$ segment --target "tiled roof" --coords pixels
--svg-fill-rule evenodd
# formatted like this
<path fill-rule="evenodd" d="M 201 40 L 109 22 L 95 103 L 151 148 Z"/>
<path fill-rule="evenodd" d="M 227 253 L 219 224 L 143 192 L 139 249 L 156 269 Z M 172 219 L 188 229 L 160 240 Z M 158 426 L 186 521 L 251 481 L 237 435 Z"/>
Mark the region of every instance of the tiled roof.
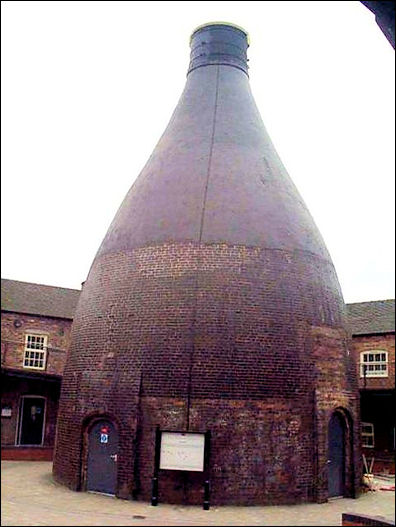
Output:
<path fill-rule="evenodd" d="M 7 311 L 70 319 L 74 319 L 73 318 L 80 292 L 79 290 L 65 288 L 5 279 L 1 279 L 1 309 Z"/>
<path fill-rule="evenodd" d="M 387 333 L 395 331 L 395 299 L 390 299 L 388 300 L 384 300 L 346 304 L 347 309 L 349 326 L 353 335 Z"/>

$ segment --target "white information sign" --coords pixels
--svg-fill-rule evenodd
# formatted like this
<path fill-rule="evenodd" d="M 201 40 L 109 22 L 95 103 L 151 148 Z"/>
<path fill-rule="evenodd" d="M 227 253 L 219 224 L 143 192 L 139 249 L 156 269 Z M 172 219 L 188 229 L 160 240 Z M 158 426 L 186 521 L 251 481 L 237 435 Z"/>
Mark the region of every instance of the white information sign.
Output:
<path fill-rule="evenodd" d="M 161 432 L 161 438 L 160 461 L 160 469 L 194 471 L 198 471 L 202 472 L 204 469 L 204 457 L 205 435 L 196 433 L 166 432 Z"/>
<path fill-rule="evenodd" d="M 12 413 L 12 411 L 11 407 L 3 407 L 1 410 L 1 416 L 4 417 L 11 417 Z"/>

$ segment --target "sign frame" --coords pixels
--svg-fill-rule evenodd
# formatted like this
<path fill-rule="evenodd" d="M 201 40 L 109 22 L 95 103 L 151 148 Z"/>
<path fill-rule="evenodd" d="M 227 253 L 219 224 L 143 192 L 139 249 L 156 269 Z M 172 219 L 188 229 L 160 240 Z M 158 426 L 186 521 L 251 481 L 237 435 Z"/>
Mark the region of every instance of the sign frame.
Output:
<path fill-rule="evenodd" d="M 168 470 L 183 472 L 199 472 L 196 470 L 189 470 L 185 468 L 160 468 L 162 433 L 175 434 L 186 436 L 187 435 L 199 435 L 204 436 L 203 457 L 203 470 L 198 470 L 204 475 L 204 497 L 203 506 L 204 510 L 209 510 L 210 506 L 210 491 L 209 470 L 210 448 L 211 433 L 209 429 L 205 432 L 194 432 L 183 430 L 161 430 L 159 425 L 157 425 L 155 431 L 155 448 L 154 471 L 152 482 L 152 492 L 151 505 L 154 506 L 158 505 L 158 493 L 159 473 Z"/>
<path fill-rule="evenodd" d="M 201 472 L 205 472 L 205 433 L 195 432 L 184 432 L 166 431 L 161 431 L 160 458 L 159 470 L 169 470 L 182 471 Z"/>

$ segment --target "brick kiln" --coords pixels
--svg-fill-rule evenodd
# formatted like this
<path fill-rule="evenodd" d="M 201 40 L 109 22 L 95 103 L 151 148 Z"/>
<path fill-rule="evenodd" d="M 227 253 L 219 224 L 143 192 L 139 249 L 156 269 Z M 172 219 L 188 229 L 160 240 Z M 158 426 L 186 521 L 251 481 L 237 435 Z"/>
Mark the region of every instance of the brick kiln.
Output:
<path fill-rule="evenodd" d="M 246 31 L 231 24 L 213 23 L 198 27 L 191 36 L 191 57 L 185 89 L 167 127 L 148 162 L 123 201 L 97 253 L 79 299 L 72 330 L 72 342 L 63 378 L 54 462 L 54 479 L 76 490 L 92 490 L 134 499 L 196 504 L 206 500 L 216 504 L 274 504 L 325 500 L 330 496 L 354 496 L 360 475 L 358 396 L 354 363 L 349 353 L 343 297 L 330 256 L 310 214 L 280 160 L 265 129 L 250 90 L 246 54 L 248 43 Z"/>

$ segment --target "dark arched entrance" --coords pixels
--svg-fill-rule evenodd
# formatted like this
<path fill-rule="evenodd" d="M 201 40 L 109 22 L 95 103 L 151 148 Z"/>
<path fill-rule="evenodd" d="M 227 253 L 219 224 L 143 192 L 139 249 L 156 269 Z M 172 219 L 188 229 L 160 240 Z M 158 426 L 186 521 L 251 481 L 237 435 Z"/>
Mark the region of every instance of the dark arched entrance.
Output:
<path fill-rule="evenodd" d="M 101 419 L 95 421 L 89 430 L 88 435 L 88 450 L 86 490 L 113 495 L 116 493 L 117 477 L 118 439 L 118 433 L 116 428 L 112 422 L 106 419 Z"/>
<path fill-rule="evenodd" d="M 328 498 L 344 496 L 345 482 L 345 425 L 343 416 L 339 412 L 334 412 L 331 417 L 328 428 Z"/>

